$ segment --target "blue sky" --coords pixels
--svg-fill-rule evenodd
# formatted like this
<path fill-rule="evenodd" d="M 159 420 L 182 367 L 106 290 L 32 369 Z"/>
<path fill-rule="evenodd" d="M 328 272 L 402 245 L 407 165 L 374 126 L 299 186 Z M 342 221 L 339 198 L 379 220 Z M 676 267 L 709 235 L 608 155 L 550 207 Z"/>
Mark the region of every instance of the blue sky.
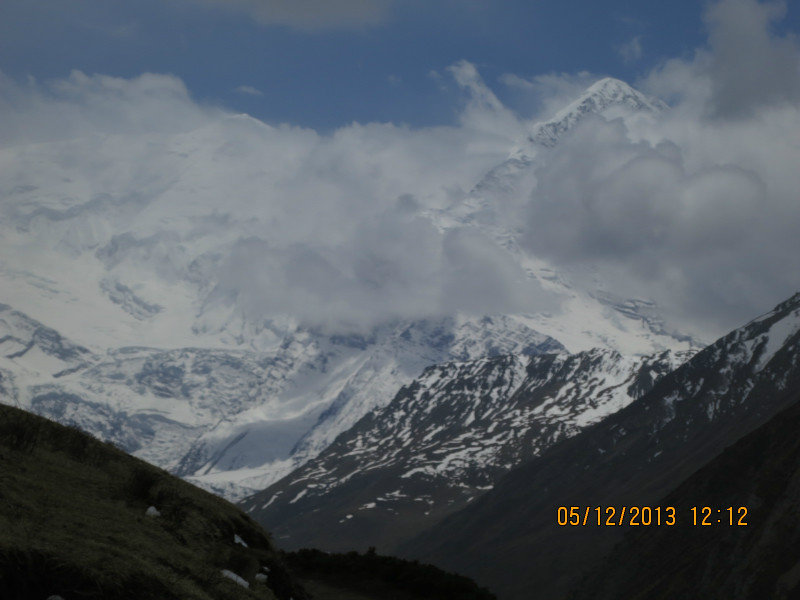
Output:
<path fill-rule="evenodd" d="M 71 0 L 4 0 L 0 5 L 0 70 L 19 82 L 30 76 L 40 80 L 66 77 L 72 69 L 125 77 L 147 72 L 174 74 L 183 80 L 196 100 L 251 114 L 269 122 L 287 122 L 326 131 L 353 122 L 389 121 L 417 126 L 452 123 L 463 98 L 449 77 L 436 77 L 461 58 L 473 62 L 503 102 L 525 117 L 537 111 L 535 100 L 521 88 L 501 83 L 504 73 L 527 77 L 551 73 L 589 73 L 616 76 L 632 83 L 668 58 L 687 58 L 704 42 L 703 3 L 695 1 L 567 0 L 307 0 L 291 3 L 281 0 Z M 790 6 L 781 28 L 798 30 L 798 8 Z M 271 4 L 279 7 L 267 14 Z"/>

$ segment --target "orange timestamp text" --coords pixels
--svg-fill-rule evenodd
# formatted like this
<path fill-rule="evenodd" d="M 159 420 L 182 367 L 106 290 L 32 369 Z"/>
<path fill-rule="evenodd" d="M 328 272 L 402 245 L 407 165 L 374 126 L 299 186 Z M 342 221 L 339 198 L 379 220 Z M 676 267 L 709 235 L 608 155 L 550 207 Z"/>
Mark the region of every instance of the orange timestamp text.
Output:
<path fill-rule="evenodd" d="M 672 506 L 557 506 L 557 524 L 564 527 L 575 526 L 674 526 L 678 524 L 678 510 Z M 690 508 L 688 518 L 684 522 L 696 526 L 726 525 L 733 526 L 747 526 L 747 508 L 743 506 L 717 508 L 705 506 L 695 506 Z"/>

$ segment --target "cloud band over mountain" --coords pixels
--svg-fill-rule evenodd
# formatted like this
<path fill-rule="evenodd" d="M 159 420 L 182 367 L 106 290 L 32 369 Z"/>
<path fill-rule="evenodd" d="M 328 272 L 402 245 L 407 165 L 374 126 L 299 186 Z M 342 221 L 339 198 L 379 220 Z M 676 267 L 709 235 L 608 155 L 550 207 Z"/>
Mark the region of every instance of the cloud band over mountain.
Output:
<path fill-rule="evenodd" d="M 479 313 L 555 311 L 558 300 L 531 279 L 488 229 L 464 224 L 444 230 L 433 217 L 463 201 L 484 173 L 499 163 L 531 124 L 501 104 L 470 62 L 461 61 L 449 69 L 468 99 L 458 125 L 415 129 L 393 124 L 355 123 L 328 134 L 286 125 L 270 125 L 195 101 L 179 78 L 151 73 L 128 79 L 79 73 L 45 84 L 0 78 L 0 167 L 7 177 L 2 200 L 3 221 L 31 231 L 40 244 L 27 245 L 28 261 L 48 249 L 116 257 L 117 265 L 157 264 L 158 277 L 190 280 L 201 271 L 213 283 L 208 302 L 232 303 L 254 316 L 291 313 L 308 322 L 335 326 L 463 311 Z M 800 80 L 797 43 L 770 31 L 783 5 L 763 5 L 747 0 L 723 0 L 708 10 L 709 44 L 690 59 L 671 60 L 642 79 L 642 88 L 669 101 L 672 107 L 656 122 L 588 119 L 555 148 L 538 153 L 533 184 L 496 208 L 496 219 L 514 230 L 526 249 L 577 278 L 598 278 L 624 295 L 653 297 L 677 319 L 714 334 L 793 291 L 800 280 L 796 235 L 800 229 L 799 174 Z M 30 207 L 10 192 L 27 186 L 52 195 L 49 212 L 30 214 Z M 575 77 L 552 77 L 533 86 L 546 96 L 574 86 Z M 380 9 L 367 2 L 347 4 L 340 14 L 359 13 L 366 18 Z M 126 246 L 119 241 L 126 232 L 133 236 Z"/>

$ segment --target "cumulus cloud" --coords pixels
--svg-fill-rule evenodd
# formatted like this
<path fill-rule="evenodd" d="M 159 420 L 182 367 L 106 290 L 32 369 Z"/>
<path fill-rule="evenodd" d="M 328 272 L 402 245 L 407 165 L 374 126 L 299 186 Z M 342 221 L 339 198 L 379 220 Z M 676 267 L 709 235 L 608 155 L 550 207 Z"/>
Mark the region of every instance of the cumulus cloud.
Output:
<path fill-rule="evenodd" d="M 292 315 L 313 326 L 363 330 L 387 320 L 451 315 L 458 311 L 474 314 L 516 312 L 524 310 L 552 308 L 553 303 L 508 255 L 479 232 L 459 229 L 441 232 L 428 221 L 397 206 L 353 226 L 347 240 L 339 246 L 323 243 L 299 242 L 286 246 L 274 245 L 262 238 L 239 240 L 221 269 L 220 292 L 234 291 L 248 316 Z"/>
<path fill-rule="evenodd" d="M 723 0 L 708 9 L 709 46 L 698 51 L 692 60 L 672 60 L 655 71 L 643 81 L 649 91 L 671 98 L 673 106 L 657 122 L 587 119 L 555 149 L 540 156 L 536 169 L 537 183 L 527 203 L 526 247 L 562 266 L 593 265 L 608 288 L 629 295 L 654 297 L 693 327 L 716 335 L 800 288 L 800 266 L 796 260 L 800 212 L 796 191 L 800 188 L 798 133 L 800 129 L 800 103 L 794 92 L 798 79 L 798 49 L 792 39 L 774 36 L 768 27 L 782 12 L 781 4 L 764 5 L 750 0 Z"/>
<path fill-rule="evenodd" d="M 712 86 L 711 104 L 714 116 L 725 117 L 751 116 L 758 108 L 784 103 L 795 104 L 800 98 L 800 69 L 798 63 L 798 47 L 793 39 L 777 37 L 770 33 L 770 24 L 785 15 L 787 5 L 783 1 L 763 4 L 748 0 L 723 0 L 709 9 L 706 14 L 706 21 L 710 30 L 711 57 L 709 74 Z"/>
<path fill-rule="evenodd" d="M 494 93 L 483 81 L 475 65 L 465 60 L 461 60 L 446 69 L 454 78 L 457 84 L 469 92 L 467 105 L 460 116 L 461 123 L 466 127 L 487 133 L 509 135 L 519 130 L 520 123 L 518 118 L 507 108 L 501 102 Z"/>
<path fill-rule="evenodd" d="M 41 83 L 33 79 L 19 85 L 0 72 L 0 145 L 18 141 L 37 141 L 72 138 L 95 134 L 147 133 L 152 131 L 173 132 L 186 131 L 197 127 L 219 112 L 193 103 L 185 85 L 179 78 L 169 75 L 146 73 L 132 79 L 127 79 L 101 75 L 90 76 L 75 70 L 66 78 Z M 180 112 L 164 111 L 164 106 L 183 105 L 186 110 Z"/>
<path fill-rule="evenodd" d="M 372 26 L 382 22 L 388 17 L 392 1 L 388 0 L 195 0 L 195 1 L 243 12 L 261 23 L 269 25 L 283 25 L 298 29 L 311 31 L 316 30 Z"/>
<path fill-rule="evenodd" d="M 198 106 L 178 79 L 149 74 L 130 80 L 74 72 L 68 79 L 46 83 L 1 81 L 0 167 L 7 176 L 0 197 L 0 222 L 27 232 L 34 241 L 26 253 L 65 252 L 71 256 L 96 256 L 113 275 L 131 285 L 153 276 L 167 282 L 189 282 L 202 294 L 204 314 L 241 313 L 249 323 L 287 314 L 310 326 L 357 329 L 396 319 L 448 315 L 458 311 L 481 314 L 553 308 L 553 302 L 495 242 L 469 225 L 442 227 L 435 216 L 463 200 L 484 172 L 504 159 L 512 139 L 488 123 L 504 121 L 508 130 L 513 116 L 496 100 L 469 63 L 458 63 L 452 71 L 465 93 L 466 115 L 461 126 L 415 129 L 386 123 L 352 124 L 326 135 L 289 125 L 271 126 L 250 117 Z"/>
<path fill-rule="evenodd" d="M 786 13 L 785 2 L 760 3 L 753 0 L 722 0 L 709 6 L 704 18 L 709 34 L 708 46 L 698 50 L 691 61 L 676 59 L 667 62 L 648 77 L 645 84 L 655 94 L 703 111 L 708 118 L 725 119 L 753 118 L 759 110 L 782 106 L 796 106 L 800 98 L 800 70 L 798 47 L 794 36 L 777 36 L 772 30 L 772 25 Z"/>
<path fill-rule="evenodd" d="M 178 78 L 148 74 L 130 80 L 76 73 L 61 81 L 17 83 L 0 77 L 0 168 L 3 173 L 0 225 L 17 232 L 0 240 L 10 245 L 21 231 L 33 237 L 24 252 L 65 251 L 77 256 L 93 255 L 127 285 L 144 272 L 192 284 L 203 295 L 207 309 L 238 310 L 253 320 L 289 313 L 310 324 L 332 327 L 367 326 L 400 317 L 412 318 L 463 311 L 481 313 L 552 310 L 555 301 L 527 276 L 491 228 L 507 223 L 525 250 L 590 290 L 600 286 L 623 296 L 653 298 L 689 330 L 707 338 L 725 331 L 794 292 L 800 281 L 797 234 L 800 229 L 800 145 L 800 100 L 796 95 L 798 49 L 793 39 L 770 31 L 783 6 L 744 0 L 722 0 L 708 9 L 709 43 L 690 59 L 669 60 L 638 82 L 647 91 L 672 103 L 659 119 L 585 118 L 552 149 L 534 149 L 529 172 L 501 193 L 471 191 L 485 173 L 504 161 L 527 124 L 501 103 L 471 63 L 462 61 L 436 74 L 437 80 L 452 78 L 465 96 L 458 126 L 413 129 L 388 123 L 351 124 L 326 135 L 299 127 L 269 124 L 196 104 Z M 537 97 L 543 116 L 567 103 L 592 82 L 591 74 L 502 77 L 502 82 Z M 454 220 L 465 203 L 493 207 L 497 220 Z M 745 57 L 732 44 L 737 38 L 749 52 Z M 3 246 L 5 256 L 23 252 Z M 738 64 L 742 80 L 731 78 Z"/>

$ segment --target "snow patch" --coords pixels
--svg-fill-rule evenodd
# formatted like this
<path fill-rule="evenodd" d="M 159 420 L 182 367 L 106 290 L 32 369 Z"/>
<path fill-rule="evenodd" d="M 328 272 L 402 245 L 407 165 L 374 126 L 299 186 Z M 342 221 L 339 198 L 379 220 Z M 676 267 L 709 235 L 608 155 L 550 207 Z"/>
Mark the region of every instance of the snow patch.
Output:
<path fill-rule="evenodd" d="M 791 315 L 774 323 L 770 329 L 765 335 L 766 339 L 756 366 L 753 372 L 759 372 L 766 366 L 775 354 L 779 350 L 785 345 L 788 339 L 800 331 L 800 310 L 796 310 Z"/>
<path fill-rule="evenodd" d="M 249 588 L 249 583 L 244 579 L 238 575 L 231 571 L 226 569 L 221 570 L 221 574 L 225 577 L 233 581 L 239 585 L 245 588 Z"/>

